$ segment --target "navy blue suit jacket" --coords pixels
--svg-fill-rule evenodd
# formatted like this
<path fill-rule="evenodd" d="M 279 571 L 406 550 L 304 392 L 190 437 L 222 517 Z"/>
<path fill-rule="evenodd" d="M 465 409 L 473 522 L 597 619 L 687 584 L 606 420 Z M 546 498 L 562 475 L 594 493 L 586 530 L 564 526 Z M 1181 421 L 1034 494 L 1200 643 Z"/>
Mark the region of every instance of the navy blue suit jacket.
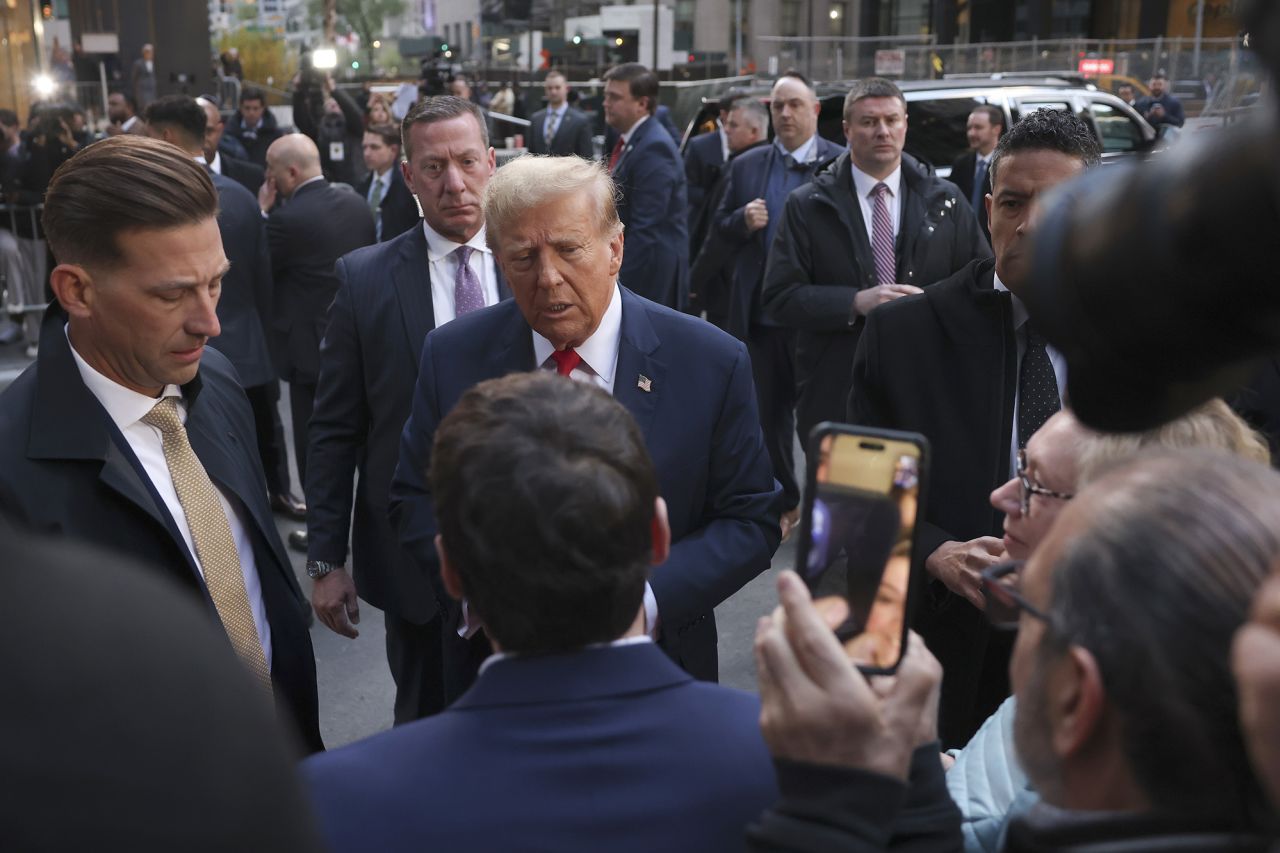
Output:
<path fill-rule="evenodd" d="M 689 209 L 687 223 L 691 236 L 691 251 L 694 255 L 701 246 L 700 237 L 705 236 L 705 228 L 699 234 L 699 224 L 705 214 L 704 208 L 710 194 L 719 180 L 725 162 L 721 133 L 718 129 L 694 137 L 686 144 L 683 156 L 687 183 L 687 194 Z"/>
<path fill-rule="evenodd" d="M 761 430 L 746 347 L 709 324 L 651 303 L 623 288 L 621 339 L 613 395 L 636 418 L 656 467 L 661 493 L 667 503 L 674 544 L 667 562 L 656 568 L 650 581 L 659 609 L 662 645 L 688 672 L 707 681 L 718 677 L 713 609 L 767 567 L 780 540 L 781 487 L 774 481 Z M 391 518 L 410 556 L 431 576 L 440 603 L 446 602 L 433 541 L 437 528 L 426 478 L 435 428 L 466 390 L 482 381 L 535 368 L 531 330 L 513 300 L 460 319 L 430 334 L 424 344 L 411 416 L 405 426 L 398 465 L 391 486 Z M 641 376 L 649 378 L 650 392 L 638 388 Z"/>
<path fill-rule="evenodd" d="M 127 443 L 80 375 L 63 329 L 67 317 L 55 301 L 43 323 L 37 360 L 0 397 L 0 514 L 36 532 L 89 544 L 126 556 L 178 584 L 194 600 L 203 601 L 214 624 L 221 626 L 197 567 L 173 519 Z M 193 449 L 211 479 L 244 517 L 252 546 L 271 635 L 273 692 L 281 713 L 291 718 L 309 749 L 323 749 L 319 731 L 315 662 L 306 620 L 310 608 L 301 593 L 270 510 L 251 409 L 228 360 L 214 349 L 206 348 L 196 377 L 181 389 L 189 411 L 185 426 Z"/>
<path fill-rule="evenodd" d="M 388 518 L 388 492 L 399 454 L 400 436 L 409 413 L 424 338 L 435 326 L 428 247 L 420 225 L 384 243 L 359 249 L 338 260 L 335 269 L 339 282 L 321 347 L 316 399 L 309 427 L 306 496 L 308 508 L 308 559 L 346 564 L 349 530 L 352 547 L 352 569 L 360 596 L 371 603 L 422 625 L 437 613 L 436 598 L 424 572 L 414 566 L 398 544 Z M 499 298 L 511 296 L 499 273 Z M 355 490 L 353 519 L 353 475 L 360 474 Z"/>
<path fill-rule="evenodd" d="M 335 853 L 354 851 L 487 851 L 540 850 L 627 853 L 716 853 L 745 850 L 745 827 L 778 798 L 773 767 L 758 728 L 759 701 L 747 693 L 695 682 L 647 644 L 494 661 L 466 694 L 444 712 L 308 760 L 301 766 L 326 837 Z"/>
<path fill-rule="evenodd" d="M 624 257 L 619 279 L 622 284 L 642 296 L 669 307 L 683 308 L 687 295 L 687 278 L 689 259 L 686 182 L 683 163 L 676 147 L 657 120 L 651 117 L 639 126 L 625 146 L 612 175 L 620 193 L 619 216 L 625 227 Z"/>
<path fill-rule="evenodd" d="M 719 249 L 730 254 L 733 258 L 728 316 L 725 329 L 744 341 L 751 326 L 760 323 L 764 272 L 769 248 L 765 243 L 766 228 L 750 233 L 745 222 L 745 206 L 753 200 L 766 197 L 769 172 L 784 157 L 775 144 L 770 144 L 743 153 L 730 162 L 723 192 L 719 206 L 712 216 L 712 227 L 716 229 Z M 813 162 L 815 173 L 818 168 L 841 154 L 843 148 L 819 136 Z M 781 223 L 783 210 L 769 210 L 770 219 Z"/>
<path fill-rule="evenodd" d="M 225 253 L 232 266 L 223 280 L 217 311 L 222 333 L 211 342 L 234 366 L 243 387 L 250 388 L 268 383 L 276 378 L 270 352 L 264 319 L 272 309 L 273 294 L 270 258 L 265 227 L 256 198 L 233 179 L 212 172 L 211 177 L 219 195 L 218 223 Z"/>

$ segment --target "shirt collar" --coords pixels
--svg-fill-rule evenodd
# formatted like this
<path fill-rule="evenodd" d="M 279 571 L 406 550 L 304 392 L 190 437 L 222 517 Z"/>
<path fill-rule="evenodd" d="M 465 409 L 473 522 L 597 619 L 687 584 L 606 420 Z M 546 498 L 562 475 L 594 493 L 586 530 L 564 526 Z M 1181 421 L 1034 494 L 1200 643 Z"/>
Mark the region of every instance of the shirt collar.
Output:
<path fill-rule="evenodd" d="M 1027 321 L 1029 315 L 1025 306 L 1017 295 L 1012 293 L 1002 282 L 997 274 L 993 273 L 995 291 L 1009 292 L 1012 301 L 1013 311 L 1013 322 L 1015 330 L 1020 329 L 1023 324 Z"/>
<path fill-rule="evenodd" d="M 626 133 L 620 134 L 624 144 L 629 143 L 636 130 L 650 117 L 647 115 L 642 115 L 630 129 Z"/>
<path fill-rule="evenodd" d="M 139 117 L 135 115 L 130 117 L 121 124 L 121 129 L 124 131 L 128 131 L 139 121 Z"/>
<path fill-rule="evenodd" d="M 619 289 L 615 281 L 609 305 L 595 331 L 576 351 L 586 366 L 609 384 L 613 385 L 617 362 L 621 331 L 622 307 Z M 554 345 L 536 331 L 532 332 L 536 365 L 544 365 L 555 349 Z"/>
<path fill-rule="evenodd" d="M 646 634 L 620 638 L 611 642 L 587 644 L 581 650 L 588 650 L 608 648 L 617 648 L 653 642 Z M 478 675 L 483 675 L 490 666 L 504 660 L 518 660 L 524 656 L 518 653 L 495 652 L 482 662 L 478 671 Z"/>
<path fill-rule="evenodd" d="M 209 166 L 208 162 L 202 153 L 194 156 L 194 161 L 202 165 Z"/>
<path fill-rule="evenodd" d="M 899 197 L 901 182 L 901 164 L 882 181 L 862 172 L 850 159 L 850 164 L 855 191 L 860 198 L 867 198 L 878 183 L 884 183 L 887 187 L 891 196 L 895 199 Z"/>
<path fill-rule="evenodd" d="M 780 141 L 775 140 L 775 145 L 782 154 L 790 154 L 795 161 L 799 163 L 809 163 L 816 157 L 817 137 L 817 133 L 799 146 L 793 151 L 788 152 Z"/>
<path fill-rule="evenodd" d="M 222 174 L 222 167 L 220 153 L 216 149 L 212 161 L 208 163 L 210 170 L 218 174 Z"/>
<path fill-rule="evenodd" d="M 548 117 L 554 115 L 561 119 L 562 119 L 568 108 L 568 102 L 566 101 L 558 108 L 553 108 L 548 105 L 547 112 Z"/>
<path fill-rule="evenodd" d="M 456 243 L 434 231 L 425 218 L 422 221 L 424 233 L 428 246 L 429 261 L 435 263 L 449 256 L 464 244 Z M 485 240 L 486 230 L 483 225 L 480 230 L 469 240 L 465 244 L 477 251 L 486 254 L 492 254 Z"/>
<path fill-rule="evenodd" d="M 122 432 L 142 419 L 155 407 L 159 400 L 134 391 L 108 378 L 86 362 L 70 342 L 69 326 L 64 325 L 64 332 L 82 380 L 88 389 L 101 404 L 118 429 Z M 164 387 L 160 398 L 174 396 L 181 402 L 182 392 L 178 386 L 170 384 Z M 179 405 L 180 418 L 185 422 L 185 410 Z"/>

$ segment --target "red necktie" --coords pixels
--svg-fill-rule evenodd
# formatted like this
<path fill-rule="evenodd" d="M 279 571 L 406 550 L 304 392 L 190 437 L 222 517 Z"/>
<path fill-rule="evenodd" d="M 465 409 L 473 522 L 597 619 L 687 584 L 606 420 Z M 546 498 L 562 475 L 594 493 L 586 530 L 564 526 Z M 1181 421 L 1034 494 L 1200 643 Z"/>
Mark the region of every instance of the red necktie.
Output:
<path fill-rule="evenodd" d="M 580 355 L 573 349 L 567 349 L 562 351 L 552 351 L 551 358 L 555 361 L 557 372 L 560 376 L 569 377 L 574 368 L 580 364 L 582 360 Z"/>
<path fill-rule="evenodd" d="M 612 174 L 622 153 L 625 143 L 620 135 L 611 152 L 609 163 L 609 172 Z"/>

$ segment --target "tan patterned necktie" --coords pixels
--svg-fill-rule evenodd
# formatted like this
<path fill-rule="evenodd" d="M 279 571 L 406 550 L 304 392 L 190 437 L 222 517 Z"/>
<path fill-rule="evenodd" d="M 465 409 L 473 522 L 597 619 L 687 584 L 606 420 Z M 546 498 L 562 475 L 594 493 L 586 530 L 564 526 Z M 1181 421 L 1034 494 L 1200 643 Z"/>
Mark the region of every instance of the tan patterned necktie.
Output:
<path fill-rule="evenodd" d="M 160 430 L 163 438 L 163 451 L 179 501 L 183 509 L 208 590 L 221 621 L 237 653 L 267 691 L 271 690 L 270 674 L 248 599 L 241 564 L 229 523 L 220 503 L 216 489 L 192 447 L 177 410 L 177 398 L 170 396 L 161 400 L 141 421 Z"/>

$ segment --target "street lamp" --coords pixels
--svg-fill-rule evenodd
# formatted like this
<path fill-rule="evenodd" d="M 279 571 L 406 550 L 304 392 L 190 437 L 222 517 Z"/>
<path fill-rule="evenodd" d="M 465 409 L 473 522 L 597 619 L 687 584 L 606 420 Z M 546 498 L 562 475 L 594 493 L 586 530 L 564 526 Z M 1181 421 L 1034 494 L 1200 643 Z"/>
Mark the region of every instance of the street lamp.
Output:
<path fill-rule="evenodd" d="M 333 48 L 316 48 L 312 54 L 312 66 L 316 69 L 323 70 L 334 69 L 337 65 L 337 51 Z"/>

